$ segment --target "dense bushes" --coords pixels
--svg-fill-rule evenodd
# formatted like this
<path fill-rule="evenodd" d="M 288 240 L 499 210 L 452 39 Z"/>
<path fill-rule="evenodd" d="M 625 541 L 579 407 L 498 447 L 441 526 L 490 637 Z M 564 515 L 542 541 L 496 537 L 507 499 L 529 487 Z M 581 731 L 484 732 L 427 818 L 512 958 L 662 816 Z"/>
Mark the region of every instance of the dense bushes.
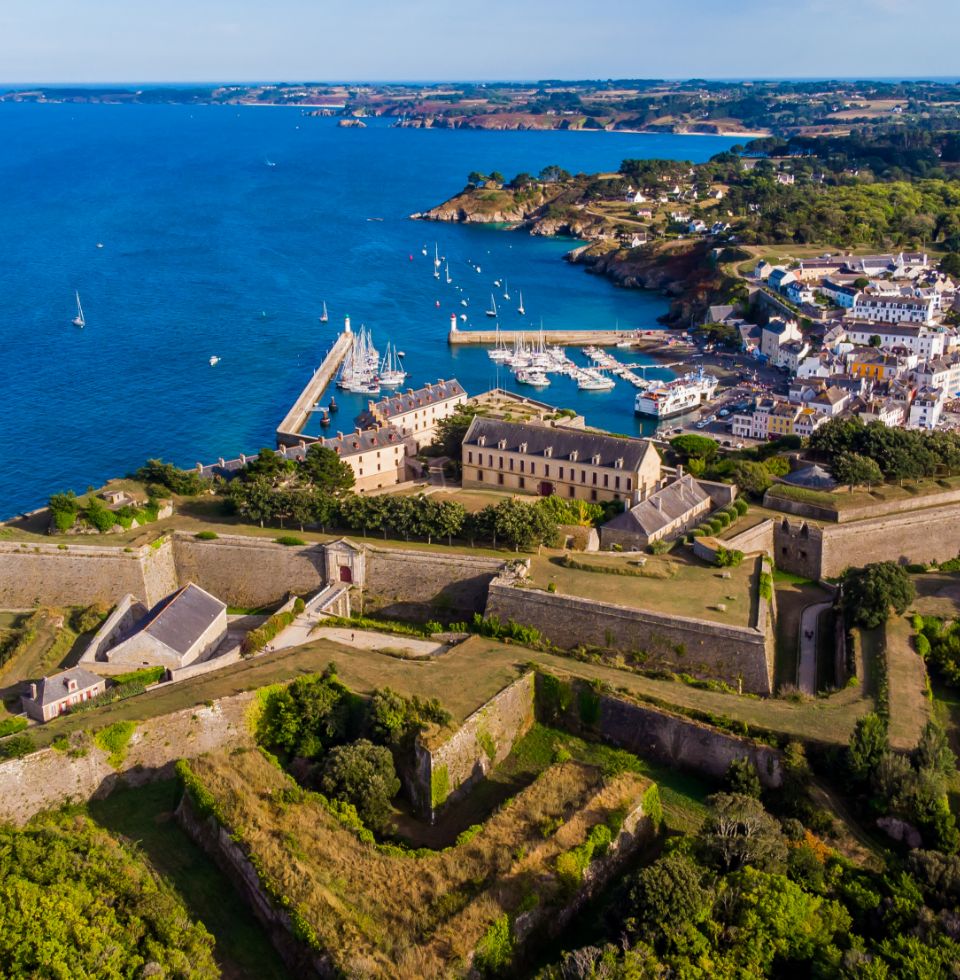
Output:
<path fill-rule="evenodd" d="M 960 689 L 960 621 L 946 622 L 935 617 L 918 617 L 914 617 L 914 628 L 918 634 L 915 638 L 915 646 L 917 653 L 925 659 L 949 686 Z"/>
<path fill-rule="evenodd" d="M 249 632 L 244 639 L 241 646 L 241 651 L 244 656 L 250 656 L 263 649 L 284 629 L 293 623 L 297 615 L 295 611 L 290 610 L 274 614 L 263 624 Z"/>
<path fill-rule="evenodd" d="M 886 622 L 892 610 L 899 614 L 903 613 L 916 594 L 916 589 L 906 570 L 895 563 L 887 561 L 869 564 L 861 568 L 852 568 L 845 571 L 842 577 L 842 606 L 849 622 L 868 629 L 876 628 Z"/>
<path fill-rule="evenodd" d="M 180 899 L 146 864 L 134 848 L 122 845 L 82 816 L 58 815 L 38 818 L 24 828 L 0 827 L 0 907 L 4 908 L 0 930 L 0 961 L 4 975 L 12 977 L 175 977 L 208 980 L 221 976 L 213 956 L 213 940 L 201 924 L 191 921 Z"/>

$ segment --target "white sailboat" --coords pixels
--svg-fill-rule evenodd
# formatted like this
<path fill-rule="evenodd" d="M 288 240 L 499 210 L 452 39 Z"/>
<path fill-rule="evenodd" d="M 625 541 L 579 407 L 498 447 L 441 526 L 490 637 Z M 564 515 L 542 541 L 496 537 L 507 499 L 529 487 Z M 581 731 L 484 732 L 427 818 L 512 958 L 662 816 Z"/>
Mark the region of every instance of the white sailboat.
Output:
<path fill-rule="evenodd" d="M 491 308 L 486 311 L 486 315 L 489 317 L 498 317 L 498 312 L 496 307 L 495 298 L 491 292 Z"/>
<path fill-rule="evenodd" d="M 525 310 L 523 302 L 522 291 L 520 289 L 519 296 L 519 301 L 518 312 L 521 316 L 525 314 Z"/>
<path fill-rule="evenodd" d="M 328 322 L 328 313 L 326 305 L 324 300 L 323 305 L 322 313 L 319 318 L 320 322 L 324 323 Z"/>
<path fill-rule="evenodd" d="M 505 300 L 509 300 L 510 296 L 508 288 L 508 284 L 506 280 L 504 280 L 504 292 L 503 297 Z"/>
<path fill-rule="evenodd" d="M 82 329 L 85 325 L 85 320 L 80 300 L 78 291 L 75 291 L 77 310 L 77 315 L 73 318 L 72 323 L 75 326 Z"/>
<path fill-rule="evenodd" d="M 496 331 L 496 340 L 494 348 L 487 353 L 491 360 L 502 362 L 511 359 L 511 352 L 505 345 L 500 331 L 499 324 L 497 324 Z"/>
<path fill-rule="evenodd" d="M 450 284 L 452 281 L 449 270 L 449 266 L 448 261 L 445 265 L 445 280 L 447 284 Z"/>
<path fill-rule="evenodd" d="M 439 269 L 441 262 L 438 252 L 438 247 L 436 242 L 435 245 L 435 252 L 434 265 L 435 269 Z"/>
<path fill-rule="evenodd" d="M 379 376 L 379 381 L 382 386 L 389 387 L 397 387 L 403 384 L 408 374 L 403 368 L 400 354 L 396 350 L 395 346 L 388 342 L 383 360 L 380 365 Z"/>

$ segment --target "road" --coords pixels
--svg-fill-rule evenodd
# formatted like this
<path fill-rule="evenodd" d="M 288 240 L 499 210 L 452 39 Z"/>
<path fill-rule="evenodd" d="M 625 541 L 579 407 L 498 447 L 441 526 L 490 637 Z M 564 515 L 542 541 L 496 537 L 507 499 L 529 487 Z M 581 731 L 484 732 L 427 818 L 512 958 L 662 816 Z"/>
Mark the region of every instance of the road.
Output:
<path fill-rule="evenodd" d="M 816 695 L 817 651 L 818 619 L 821 613 L 832 606 L 832 601 L 818 603 L 807 607 L 802 611 L 800 623 L 799 651 L 797 684 L 803 694 Z"/>

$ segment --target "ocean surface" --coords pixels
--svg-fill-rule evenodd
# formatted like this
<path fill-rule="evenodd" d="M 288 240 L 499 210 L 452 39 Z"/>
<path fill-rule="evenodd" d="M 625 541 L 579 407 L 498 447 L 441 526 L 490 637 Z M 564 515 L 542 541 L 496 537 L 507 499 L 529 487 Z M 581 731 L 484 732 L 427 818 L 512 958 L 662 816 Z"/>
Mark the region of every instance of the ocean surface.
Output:
<path fill-rule="evenodd" d="M 380 350 L 389 338 L 404 352 L 410 385 L 455 375 L 471 393 L 514 381 L 479 349 L 451 351 L 445 342 L 450 313 L 468 313 L 466 327 L 490 327 L 484 312 L 495 291 L 503 329 L 543 324 L 545 328 L 652 328 L 667 306 L 656 294 L 622 290 L 561 260 L 575 243 L 477 227 L 411 222 L 408 214 L 431 207 L 462 188 L 469 171 L 535 172 L 554 162 L 573 171 L 614 170 L 624 157 L 660 157 L 702 161 L 736 142 L 729 138 L 605 133 L 530 133 L 396 129 L 376 119 L 365 129 L 339 129 L 333 119 L 304 117 L 297 108 L 2 105 L 0 109 L 0 333 L 4 365 L 0 415 L 0 517 L 41 505 L 53 491 L 90 487 L 134 469 L 149 456 L 188 466 L 272 445 L 274 430 L 348 315 L 371 328 Z M 584 412 L 589 422 L 620 432 L 642 432 L 632 412 L 634 389 L 621 381 L 611 393 L 580 393 L 569 379 L 559 379 L 535 397 Z M 434 242 L 450 264 L 451 284 L 432 278 Z M 347 427 L 365 400 L 343 397 L 337 423 Z M 71 326 L 78 289 L 87 322 L 84 330 Z M 527 314 L 522 320 L 516 310 L 520 289 Z M 325 300 L 331 321 L 317 321 Z"/>

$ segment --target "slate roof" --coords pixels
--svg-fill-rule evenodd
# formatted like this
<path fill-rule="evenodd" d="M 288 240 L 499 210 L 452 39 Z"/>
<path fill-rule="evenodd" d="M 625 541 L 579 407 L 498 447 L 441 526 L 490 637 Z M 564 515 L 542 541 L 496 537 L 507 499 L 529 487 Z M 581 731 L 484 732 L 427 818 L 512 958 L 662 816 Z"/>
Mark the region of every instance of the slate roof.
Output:
<path fill-rule="evenodd" d="M 622 531 L 640 533 L 649 536 L 678 520 L 708 499 L 709 495 L 690 474 L 686 474 L 639 503 L 610 520 L 605 527 Z"/>
<path fill-rule="evenodd" d="M 836 482 L 830 473 L 818 465 L 811 465 L 797 470 L 783 478 L 783 482 L 800 487 L 811 489 L 831 489 L 837 486 Z"/>
<path fill-rule="evenodd" d="M 43 706 L 60 701 L 71 693 L 76 693 L 93 687 L 103 682 L 103 678 L 78 666 L 44 678 L 38 682 L 36 703 Z M 68 683 L 71 679 L 77 682 L 77 690 L 73 692 L 68 691 Z"/>
<path fill-rule="evenodd" d="M 586 430 L 519 423 L 475 416 L 464 438 L 463 446 L 478 446 L 481 438 L 485 439 L 484 449 L 498 449 L 501 441 L 505 443 L 501 451 L 520 452 L 520 444 L 526 444 L 525 455 L 546 456 L 549 449 L 551 458 L 561 460 L 569 459 L 572 452 L 577 452 L 577 462 L 592 463 L 594 457 L 599 456 L 599 463 L 592 465 L 613 466 L 621 458 L 623 470 L 638 470 L 648 452 L 657 452 L 649 440 L 613 436 Z"/>
<path fill-rule="evenodd" d="M 141 630 L 182 656 L 187 653 L 200 636 L 228 606 L 193 583 L 189 583 L 156 605 L 141 625 Z"/>
<path fill-rule="evenodd" d="M 386 397 L 377 402 L 370 402 L 367 411 L 358 416 L 358 423 L 362 427 L 367 416 L 387 420 L 432 404 L 465 395 L 465 390 L 456 379 L 444 380 L 416 389 Z"/>

